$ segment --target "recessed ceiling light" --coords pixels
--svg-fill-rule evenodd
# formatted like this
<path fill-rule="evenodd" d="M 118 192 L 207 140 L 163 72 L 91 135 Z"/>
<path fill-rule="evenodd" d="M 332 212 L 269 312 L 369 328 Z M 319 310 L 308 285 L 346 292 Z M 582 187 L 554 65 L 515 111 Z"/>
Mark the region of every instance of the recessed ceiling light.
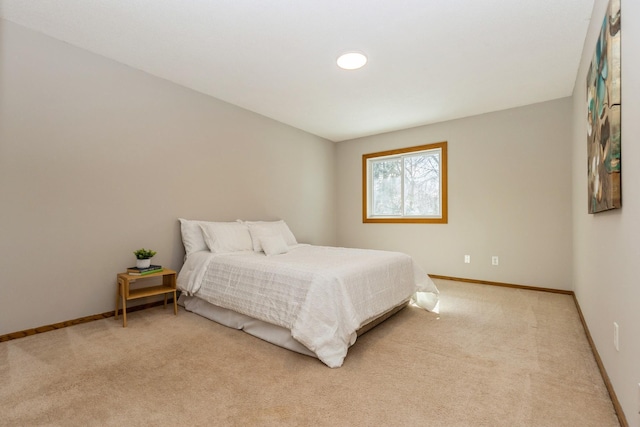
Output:
<path fill-rule="evenodd" d="M 353 70 L 358 69 L 364 66 L 367 62 L 367 58 L 364 54 L 357 52 L 347 52 L 338 57 L 337 61 L 337 65 L 341 68 L 347 70 Z"/>

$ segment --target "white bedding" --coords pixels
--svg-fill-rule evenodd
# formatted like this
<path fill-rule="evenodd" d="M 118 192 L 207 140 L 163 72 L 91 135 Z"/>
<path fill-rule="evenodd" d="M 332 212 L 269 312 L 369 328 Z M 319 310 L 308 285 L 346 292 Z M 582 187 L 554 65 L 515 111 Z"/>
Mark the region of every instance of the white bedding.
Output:
<path fill-rule="evenodd" d="M 178 287 L 189 295 L 193 295 L 213 304 L 289 329 L 294 338 L 315 353 L 320 360 L 330 367 L 341 367 L 349 346 L 355 341 L 357 328 L 413 295 L 421 293 L 413 299 L 425 309 L 432 310 L 437 302 L 437 288 L 428 276 L 408 255 L 395 252 L 302 245 L 295 245 L 286 254 L 267 256 L 261 252 L 246 251 L 221 254 L 204 251 L 193 253 L 187 259 L 178 277 Z"/>

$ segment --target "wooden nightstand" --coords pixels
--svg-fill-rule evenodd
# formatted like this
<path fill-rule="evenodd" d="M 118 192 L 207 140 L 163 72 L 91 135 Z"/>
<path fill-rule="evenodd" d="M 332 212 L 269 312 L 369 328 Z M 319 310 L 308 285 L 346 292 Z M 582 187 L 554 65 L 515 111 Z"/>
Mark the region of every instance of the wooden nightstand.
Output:
<path fill-rule="evenodd" d="M 173 293 L 174 314 L 177 315 L 176 277 L 177 275 L 176 271 L 164 268 L 161 272 L 141 276 L 124 273 L 117 274 L 117 287 L 116 298 L 115 319 L 118 318 L 120 299 L 122 300 L 123 312 L 123 327 L 127 327 L 126 308 L 126 302 L 129 300 L 164 294 L 164 307 L 166 308 L 168 294 Z M 162 277 L 162 284 L 143 288 L 134 289 L 130 289 L 130 284 L 140 280 L 150 279 L 148 278 Z"/>

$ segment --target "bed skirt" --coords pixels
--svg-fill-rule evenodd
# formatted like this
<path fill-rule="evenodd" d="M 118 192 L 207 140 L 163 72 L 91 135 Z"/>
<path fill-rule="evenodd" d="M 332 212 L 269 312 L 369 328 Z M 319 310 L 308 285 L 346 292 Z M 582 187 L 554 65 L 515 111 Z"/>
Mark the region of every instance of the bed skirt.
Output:
<path fill-rule="evenodd" d="M 241 330 L 247 333 L 270 343 L 299 353 L 317 358 L 316 354 L 293 338 L 289 329 L 253 318 L 249 316 L 224 308 L 220 307 L 194 296 L 188 296 L 182 293 L 178 301 L 185 309 L 228 327 Z M 378 316 L 365 322 L 356 332 L 357 337 L 362 335 L 398 312 L 408 305 L 409 299 Z"/>

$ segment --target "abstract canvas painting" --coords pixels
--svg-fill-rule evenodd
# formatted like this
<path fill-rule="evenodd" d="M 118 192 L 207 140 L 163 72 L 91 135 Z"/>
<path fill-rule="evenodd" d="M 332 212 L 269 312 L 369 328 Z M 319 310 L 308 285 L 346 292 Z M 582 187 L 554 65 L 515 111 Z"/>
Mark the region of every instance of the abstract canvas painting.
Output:
<path fill-rule="evenodd" d="M 620 27 L 621 23 L 620 0 L 610 0 L 597 42 L 594 55 L 587 76 L 587 133 L 588 155 L 588 210 L 590 214 L 621 207 L 621 66 Z"/>

